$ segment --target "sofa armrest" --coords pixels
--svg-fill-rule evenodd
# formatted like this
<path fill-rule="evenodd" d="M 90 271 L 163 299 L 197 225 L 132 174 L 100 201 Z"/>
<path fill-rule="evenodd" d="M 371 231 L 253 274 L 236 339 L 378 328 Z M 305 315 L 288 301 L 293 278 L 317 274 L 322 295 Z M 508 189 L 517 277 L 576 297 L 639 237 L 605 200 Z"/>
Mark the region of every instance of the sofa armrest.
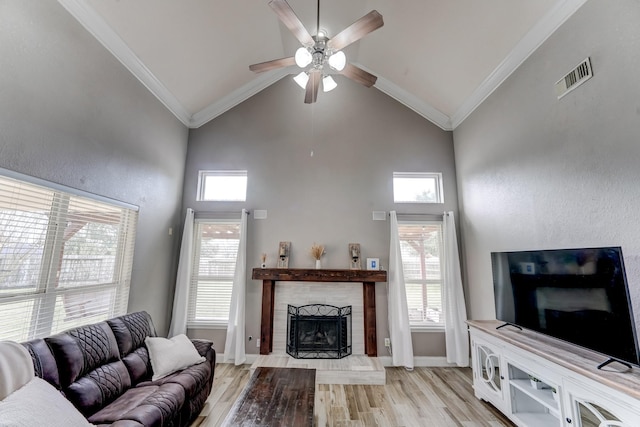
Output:
<path fill-rule="evenodd" d="M 215 351 L 213 348 L 213 342 L 209 340 L 199 339 L 191 339 L 191 341 L 200 355 L 206 357 L 210 362 L 211 360 L 215 361 Z"/>

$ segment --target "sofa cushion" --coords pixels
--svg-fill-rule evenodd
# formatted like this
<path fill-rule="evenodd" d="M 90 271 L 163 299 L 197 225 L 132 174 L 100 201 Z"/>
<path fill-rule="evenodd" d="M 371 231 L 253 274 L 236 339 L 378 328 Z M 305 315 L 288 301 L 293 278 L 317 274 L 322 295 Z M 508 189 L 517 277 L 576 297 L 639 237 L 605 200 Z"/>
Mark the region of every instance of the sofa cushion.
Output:
<path fill-rule="evenodd" d="M 129 372 L 131 379 L 132 385 L 136 385 L 142 381 L 151 380 L 152 370 L 148 351 L 146 347 L 142 346 L 122 358 L 122 360 Z"/>
<path fill-rule="evenodd" d="M 109 424 L 118 420 L 136 422 L 146 426 L 157 426 L 168 425 L 175 420 L 175 425 L 181 424 L 174 418 L 185 403 L 185 393 L 181 386 L 169 383 L 167 384 L 133 388 L 127 391 L 119 398 L 96 413 L 89 417 L 89 421 L 95 424 Z"/>
<path fill-rule="evenodd" d="M 204 362 L 206 358 L 200 355 L 193 344 L 186 335 L 180 334 L 170 339 L 155 337 L 147 337 L 145 341 L 149 354 L 153 371 L 152 381 L 155 381 L 172 373 L 192 365 Z"/>
<path fill-rule="evenodd" d="M 109 325 L 105 322 L 85 326 L 74 329 L 49 337 L 45 339 L 52 351 L 59 369 L 60 383 L 64 389 L 81 377 L 100 366 L 119 359 L 119 353 L 115 337 Z"/>
<path fill-rule="evenodd" d="M 45 380 L 51 384 L 57 389 L 61 388 L 58 371 L 58 367 L 50 348 L 43 338 L 29 341 L 21 344 L 29 351 L 34 367 L 35 375 Z"/>
<path fill-rule="evenodd" d="M 117 342 L 121 358 L 144 345 L 145 337 L 156 337 L 156 331 L 150 316 L 147 312 L 142 311 L 121 316 L 107 321 L 113 332 Z"/>
<path fill-rule="evenodd" d="M 67 398 L 86 416 L 89 416 L 116 399 L 132 386 L 127 369 L 122 361 L 117 361 L 100 366 L 95 369 L 71 384 L 64 390 Z"/>
<path fill-rule="evenodd" d="M 170 383 L 179 384 L 185 391 L 187 400 L 196 395 L 202 387 L 207 385 L 212 372 L 212 366 L 208 363 L 200 363 L 186 368 L 168 375 L 158 380 L 154 381 L 143 382 L 139 384 L 139 387 L 155 386 L 159 386 Z"/>
<path fill-rule="evenodd" d="M 87 421 L 60 392 L 43 379 L 35 377 L 28 383 L 10 395 L 4 400 L 0 402 L 0 426 L 25 427 L 41 426 L 54 427 L 87 427 L 92 426 Z"/>

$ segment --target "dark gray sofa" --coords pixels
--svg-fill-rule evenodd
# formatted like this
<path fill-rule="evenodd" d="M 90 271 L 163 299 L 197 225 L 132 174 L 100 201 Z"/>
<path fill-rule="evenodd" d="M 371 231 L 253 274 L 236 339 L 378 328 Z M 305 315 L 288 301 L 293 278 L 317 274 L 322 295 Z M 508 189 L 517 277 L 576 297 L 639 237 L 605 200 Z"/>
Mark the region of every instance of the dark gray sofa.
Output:
<path fill-rule="evenodd" d="M 205 362 L 194 365 L 156 381 L 151 381 L 152 371 L 149 355 L 144 342 L 147 336 L 156 337 L 156 332 L 150 316 L 145 312 L 136 312 L 102 322 L 77 328 L 52 336 L 23 343 L 31 355 L 35 369 L 35 374 L 47 381 L 62 393 L 90 422 L 99 426 L 128 427 L 151 426 L 188 426 L 200 413 L 212 388 L 215 365 L 215 352 L 210 341 L 202 340 L 191 340 L 198 352 L 206 358 Z"/>

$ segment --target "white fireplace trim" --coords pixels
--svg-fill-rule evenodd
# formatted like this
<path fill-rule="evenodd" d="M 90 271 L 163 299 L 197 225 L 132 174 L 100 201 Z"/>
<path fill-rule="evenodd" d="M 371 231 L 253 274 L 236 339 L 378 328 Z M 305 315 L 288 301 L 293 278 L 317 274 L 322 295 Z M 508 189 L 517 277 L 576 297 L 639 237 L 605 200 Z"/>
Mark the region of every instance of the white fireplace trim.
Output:
<path fill-rule="evenodd" d="M 326 304 L 340 307 L 352 305 L 352 355 L 364 355 L 364 311 L 362 286 L 358 286 L 353 283 L 340 283 L 332 282 L 328 283 L 306 282 L 277 282 L 275 286 L 273 333 L 273 346 L 272 355 L 286 355 L 287 311 L 287 305 L 301 306 L 308 304 Z"/>

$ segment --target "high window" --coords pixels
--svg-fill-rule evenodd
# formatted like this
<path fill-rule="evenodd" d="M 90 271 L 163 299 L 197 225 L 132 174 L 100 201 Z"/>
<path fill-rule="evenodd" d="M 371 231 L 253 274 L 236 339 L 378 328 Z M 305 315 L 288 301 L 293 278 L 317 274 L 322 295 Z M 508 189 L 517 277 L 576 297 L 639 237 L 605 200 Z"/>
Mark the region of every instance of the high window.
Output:
<path fill-rule="evenodd" d="M 395 203 L 443 203 L 442 178 L 442 174 L 438 173 L 419 173 L 393 172 L 393 191 Z"/>
<path fill-rule="evenodd" d="M 199 171 L 197 201 L 246 201 L 247 179 L 247 170 L 239 170 L 237 171 Z"/>
<path fill-rule="evenodd" d="M 238 251 L 240 234 L 240 220 L 196 220 L 194 228 L 194 252 L 189 299 L 188 320 L 188 326 L 192 327 L 221 326 L 227 326 L 228 322 L 232 288 Z"/>
<path fill-rule="evenodd" d="M 410 321 L 412 328 L 444 328 L 444 319 L 442 289 L 442 222 L 403 222 L 398 224 L 399 237 L 401 250 Z"/>
<path fill-rule="evenodd" d="M 0 177 L 0 339 L 22 341 L 45 336 L 67 329 L 95 322 L 126 313 L 128 301 L 137 217 L 137 208 L 15 174 L 8 173 Z"/>

